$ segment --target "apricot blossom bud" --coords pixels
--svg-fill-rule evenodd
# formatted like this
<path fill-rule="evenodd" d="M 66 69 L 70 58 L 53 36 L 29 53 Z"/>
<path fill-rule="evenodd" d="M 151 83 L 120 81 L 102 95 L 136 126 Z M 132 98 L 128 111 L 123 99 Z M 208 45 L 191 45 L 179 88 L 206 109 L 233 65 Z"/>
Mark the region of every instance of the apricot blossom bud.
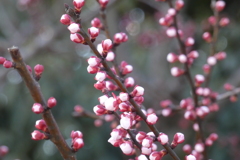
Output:
<path fill-rule="evenodd" d="M 175 77 L 178 77 L 184 74 L 185 73 L 184 70 L 181 69 L 177 67 L 172 67 L 171 70 L 171 75 Z"/>
<path fill-rule="evenodd" d="M 83 136 L 82 132 L 80 131 L 75 131 L 73 130 L 70 135 L 72 139 L 78 138 L 82 138 Z"/>
<path fill-rule="evenodd" d="M 32 111 L 37 114 L 39 114 L 43 112 L 44 110 L 43 106 L 39 103 L 34 103 L 32 107 Z"/>
<path fill-rule="evenodd" d="M 182 54 L 181 53 L 178 57 L 179 62 L 182 63 L 186 63 L 187 61 L 188 60 L 186 55 Z"/>
<path fill-rule="evenodd" d="M 13 62 L 8 60 L 5 60 L 3 64 L 3 67 L 8 68 L 14 67 L 13 66 Z"/>
<path fill-rule="evenodd" d="M 167 60 L 169 63 L 173 63 L 177 61 L 178 60 L 178 56 L 174 53 L 169 53 L 167 56 Z"/>
<path fill-rule="evenodd" d="M 194 78 L 197 85 L 199 85 L 203 83 L 205 81 L 205 77 L 203 75 L 199 74 L 195 75 L 195 78 Z"/>
<path fill-rule="evenodd" d="M 121 144 L 119 145 L 121 146 L 119 146 L 122 151 L 125 155 L 132 155 L 134 150 L 133 145 L 131 141 L 127 141 Z"/>
<path fill-rule="evenodd" d="M 193 58 L 194 59 L 198 58 L 199 54 L 197 51 L 194 50 L 192 51 L 187 55 L 189 59 L 190 58 Z"/>
<path fill-rule="evenodd" d="M 95 114 L 99 116 L 102 115 L 106 114 L 107 112 L 106 108 L 102 105 L 98 105 L 94 106 L 93 110 Z"/>
<path fill-rule="evenodd" d="M 68 27 L 68 29 L 71 33 L 72 34 L 76 33 L 80 31 L 80 24 L 75 23 L 71 23 Z"/>
<path fill-rule="evenodd" d="M 76 43 L 84 43 L 84 38 L 78 33 L 73 33 L 75 34 L 70 34 L 70 40 Z"/>
<path fill-rule="evenodd" d="M 176 14 L 176 10 L 173 8 L 169 8 L 168 11 L 168 15 L 173 16 L 177 15 Z"/>
<path fill-rule="evenodd" d="M 112 97 L 109 97 L 105 102 L 104 104 L 106 109 L 110 111 L 116 111 L 118 106 L 117 105 L 116 99 Z"/>
<path fill-rule="evenodd" d="M 81 138 L 76 138 L 73 140 L 72 147 L 74 151 L 76 151 L 83 147 L 84 145 L 83 139 Z"/>
<path fill-rule="evenodd" d="M 55 105 L 56 107 L 57 101 L 54 97 L 50 97 L 47 102 L 47 104 L 49 108 L 53 108 Z"/>
<path fill-rule="evenodd" d="M 46 123 L 43 119 L 39 119 L 41 120 L 37 120 L 35 124 L 35 128 L 36 128 L 45 132 L 49 131 L 48 130 Z"/>
<path fill-rule="evenodd" d="M 0 57 L 0 64 L 3 64 L 6 60 L 6 58 L 2 57 Z"/>
<path fill-rule="evenodd" d="M 172 109 L 170 108 L 164 108 L 161 113 L 164 117 L 167 117 L 171 115 L 172 111 Z"/>
<path fill-rule="evenodd" d="M 168 135 L 167 135 L 163 133 L 159 133 L 159 136 L 157 138 L 158 142 L 159 142 L 163 145 L 167 144 L 168 142 Z"/>
<path fill-rule="evenodd" d="M 160 152 L 156 151 L 155 151 L 151 153 L 149 157 L 150 160 L 161 160 L 162 156 L 162 154 Z"/>
<path fill-rule="evenodd" d="M 133 66 L 131 65 L 126 65 L 122 70 L 122 74 L 125 75 L 126 75 L 132 72 L 133 68 Z"/>
<path fill-rule="evenodd" d="M 102 8 L 105 8 L 107 5 L 109 1 L 110 0 L 98 0 L 98 1 Z"/>
<path fill-rule="evenodd" d="M 115 57 L 115 55 L 111 50 L 109 53 L 108 51 L 106 58 L 105 57 L 106 61 L 113 61 Z"/>
<path fill-rule="evenodd" d="M 44 133 L 41 132 L 37 130 L 34 130 L 31 134 L 33 140 L 40 140 L 47 139 L 47 138 Z"/>
<path fill-rule="evenodd" d="M 158 118 L 155 113 L 150 113 L 152 114 L 148 114 L 147 117 L 146 122 L 151 125 L 156 124 L 156 123 L 158 119 Z"/>
<path fill-rule="evenodd" d="M 183 143 L 185 139 L 184 136 L 184 134 L 179 132 L 178 132 L 174 135 L 173 142 L 171 143 L 179 144 Z"/>
<path fill-rule="evenodd" d="M 225 7 L 225 2 L 221 0 L 217 1 L 215 4 L 215 8 L 218 12 L 222 11 Z"/>
<path fill-rule="evenodd" d="M 91 56 L 87 61 L 89 65 L 89 66 L 93 67 L 97 67 L 101 61 L 101 59 L 99 59 L 99 58 L 95 56 Z"/>
<path fill-rule="evenodd" d="M 37 64 L 34 68 L 35 74 L 37 75 L 41 75 L 44 70 L 44 66 L 43 65 Z"/>
<path fill-rule="evenodd" d="M 120 124 L 122 128 L 126 129 L 130 129 L 132 127 L 133 123 L 133 117 L 129 114 L 121 114 Z"/>
<path fill-rule="evenodd" d="M 186 154 L 190 154 L 192 150 L 191 145 L 187 144 L 185 144 L 182 149 L 183 149 L 183 150 Z"/>
<path fill-rule="evenodd" d="M 215 57 L 211 56 L 212 57 L 208 57 L 207 62 L 210 66 L 214 66 L 217 62 L 217 59 Z"/>
<path fill-rule="evenodd" d="M 227 55 L 226 56 L 226 52 L 219 52 L 213 56 L 218 60 L 224 60 L 225 59 Z"/>
<path fill-rule="evenodd" d="M 145 137 L 142 141 L 142 143 L 141 143 L 143 147 L 147 147 L 148 148 L 152 146 L 153 140 L 152 138 L 147 136 L 148 137 Z"/>
<path fill-rule="evenodd" d="M 109 39 L 105 39 L 107 40 L 103 40 L 102 43 L 102 47 L 104 52 L 108 52 L 112 47 L 112 41 Z"/>
<path fill-rule="evenodd" d="M 148 135 L 144 132 L 142 131 L 139 131 L 136 136 L 136 140 L 140 143 L 142 143 L 143 139 Z"/>
<path fill-rule="evenodd" d="M 227 26 L 230 22 L 229 18 L 225 17 L 224 17 L 220 19 L 219 24 L 222 28 L 223 27 Z"/>
<path fill-rule="evenodd" d="M 188 37 L 185 42 L 186 47 L 187 46 L 191 46 L 194 45 L 195 41 L 192 37 Z"/>
<path fill-rule="evenodd" d="M 130 77 L 129 77 L 125 79 L 124 84 L 127 88 L 132 87 L 134 86 L 135 82 L 134 78 Z"/>
<path fill-rule="evenodd" d="M 195 156 L 191 155 L 187 155 L 189 156 L 185 156 L 185 160 L 197 160 Z"/>
<path fill-rule="evenodd" d="M 67 14 L 63 14 L 61 17 L 60 22 L 65 25 L 70 25 L 71 23 L 71 17 Z"/>
<path fill-rule="evenodd" d="M 95 81 L 96 80 L 101 82 L 104 81 L 107 75 L 106 72 L 102 71 L 101 71 L 97 72 L 97 73 L 95 77 Z"/>
<path fill-rule="evenodd" d="M 129 100 L 129 96 L 128 93 L 122 92 L 119 94 L 119 99 L 124 102 Z"/>
<path fill-rule="evenodd" d="M 94 67 L 88 66 L 87 69 L 88 73 L 93 74 L 97 73 L 99 71 L 99 67 Z"/>
<path fill-rule="evenodd" d="M 208 32 L 204 32 L 202 36 L 202 37 L 206 42 L 210 43 L 212 41 L 212 37 L 210 33 Z"/>
<path fill-rule="evenodd" d="M 166 31 L 167 36 L 171 38 L 176 37 L 177 33 L 176 29 L 173 27 L 169 27 Z"/>
<path fill-rule="evenodd" d="M 85 2 L 84 0 L 73 0 L 73 4 L 75 8 L 75 9 L 80 10 L 82 10 L 80 9 L 84 6 Z"/>
<path fill-rule="evenodd" d="M 175 9 L 179 11 L 180 10 L 182 9 L 184 5 L 184 1 L 182 0 L 177 0 L 175 3 Z"/>
<path fill-rule="evenodd" d="M 141 149 L 141 153 L 145 155 L 150 155 L 152 151 L 152 148 L 150 147 L 142 147 Z"/>
<path fill-rule="evenodd" d="M 94 86 L 96 89 L 101 90 L 105 89 L 106 85 L 105 81 L 99 81 L 95 83 Z"/>
<path fill-rule="evenodd" d="M 102 24 L 100 20 L 101 19 L 95 18 L 91 21 L 91 24 L 93 27 L 100 28 L 102 27 Z"/>
<path fill-rule="evenodd" d="M 194 111 L 186 111 L 184 115 L 184 118 L 188 120 L 195 120 L 196 119 L 196 115 Z"/>
<path fill-rule="evenodd" d="M 136 86 L 132 92 L 131 95 L 134 97 L 143 96 L 144 94 L 144 88 L 140 86 Z"/>
<path fill-rule="evenodd" d="M 202 153 L 203 152 L 205 148 L 203 143 L 197 143 L 194 147 L 195 151 L 199 152 L 197 153 Z"/>
<path fill-rule="evenodd" d="M 90 27 L 89 29 L 88 27 L 88 32 L 91 38 L 94 39 L 99 35 L 99 29 L 95 27 Z"/>
<path fill-rule="evenodd" d="M 210 70 L 211 70 L 211 66 L 207 64 L 204 64 L 203 66 L 203 70 L 205 74 L 209 74 Z"/>
<path fill-rule="evenodd" d="M 208 21 L 211 25 L 215 25 L 216 24 L 216 20 L 215 16 L 210 16 L 208 19 Z"/>

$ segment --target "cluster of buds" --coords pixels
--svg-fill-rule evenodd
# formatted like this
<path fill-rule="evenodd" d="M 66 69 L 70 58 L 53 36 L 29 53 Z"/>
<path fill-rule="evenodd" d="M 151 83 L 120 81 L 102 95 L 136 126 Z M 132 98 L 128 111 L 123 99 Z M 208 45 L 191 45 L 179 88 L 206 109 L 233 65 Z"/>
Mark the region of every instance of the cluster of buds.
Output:
<path fill-rule="evenodd" d="M 36 129 L 39 129 L 37 130 L 35 130 L 31 133 L 32 139 L 35 140 L 40 140 L 49 139 L 49 133 L 48 128 L 45 121 L 42 119 L 38 120 L 37 120 L 35 125 Z M 37 131 L 40 130 L 44 132 L 43 133 L 39 131 Z"/>
<path fill-rule="evenodd" d="M 40 114 L 44 112 L 45 110 L 44 106 L 42 104 L 38 103 L 34 103 L 32 107 L 32 111 L 36 114 Z M 55 107 L 57 103 L 57 101 L 54 97 L 50 97 L 47 102 L 47 108 L 45 109 L 49 109 Z"/>
<path fill-rule="evenodd" d="M 162 107 L 162 111 L 161 112 L 162 116 L 167 117 L 171 115 L 172 111 L 171 104 L 172 106 L 172 101 L 168 99 L 166 100 L 164 100 L 160 102 L 160 107 Z"/>
<path fill-rule="evenodd" d="M 82 132 L 78 131 L 72 131 L 70 137 L 71 135 L 72 141 L 72 145 L 71 146 L 74 152 L 76 152 L 84 146 L 83 136 Z"/>
<path fill-rule="evenodd" d="M 0 64 L 4 66 L 2 67 L 8 68 L 12 68 L 14 66 L 12 61 L 10 61 L 3 57 L 0 57 Z"/>

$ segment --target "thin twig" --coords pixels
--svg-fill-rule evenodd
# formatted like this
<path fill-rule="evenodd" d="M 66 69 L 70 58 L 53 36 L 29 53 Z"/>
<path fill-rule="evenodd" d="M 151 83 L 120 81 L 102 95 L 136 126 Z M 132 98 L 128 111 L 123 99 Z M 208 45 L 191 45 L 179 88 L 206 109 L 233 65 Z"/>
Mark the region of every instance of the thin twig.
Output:
<path fill-rule="evenodd" d="M 52 114 L 51 110 L 47 109 L 46 101 L 45 101 L 41 92 L 39 84 L 35 80 L 32 75 L 27 68 L 26 65 L 23 60 L 19 50 L 18 47 L 14 46 L 8 49 L 10 53 L 15 64 L 15 68 L 19 73 L 24 80 L 26 85 L 31 93 L 32 97 L 36 103 L 40 103 L 43 107 L 44 105 L 45 110 L 42 114 L 42 116 L 46 123 L 51 136 L 50 140 L 54 143 L 60 152 L 62 156 L 65 160 L 76 160 L 75 152 L 74 154 L 71 149 L 67 144 L 64 139 Z"/>

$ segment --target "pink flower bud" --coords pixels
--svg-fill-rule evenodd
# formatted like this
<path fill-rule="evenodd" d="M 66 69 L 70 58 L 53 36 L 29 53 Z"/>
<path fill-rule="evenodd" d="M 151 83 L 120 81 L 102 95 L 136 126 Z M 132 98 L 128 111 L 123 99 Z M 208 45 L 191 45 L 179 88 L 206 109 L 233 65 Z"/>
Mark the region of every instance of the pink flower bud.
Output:
<path fill-rule="evenodd" d="M 173 27 L 169 27 L 166 31 L 167 36 L 171 38 L 176 37 L 177 33 L 176 29 Z"/>
<path fill-rule="evenodd" d="M 159 133 L 159 136 L 157 138 L 158 142 L 159 142 L 163 145 L 167 144 L 168 142 L 168 135 L 167 135 L 163 133 Z"/>
<path fill-rule="evenodd" d="M 233 90 L 234 87 L 232 87 L 234 86 L 228 83 L 226 83 L 224 84 L 224 88 L 226 91 L 230 91 Z"/>
<path fill-rule="evenodd" d="M 196 115 L 194 111 L 186 111 L 184 115 L 184 118 L 188 120 L 195 120 L 196 119 Z"/>
<path fill-rule="evenodd" d="M 160 152 L 156 151 L 155 151 L 151 153 L 149 157 L 150 159 L 151 160 L 161 160 L 162 156 L 162 154 Z"/>
<path fill-rule="evenodd" d="M 39 114 L 43 112 L 44 110 L 43 106 L 39 103 L 34 103 L 32 107 L 32 111 L 37 114 Z"/>
<path fill-rule="evenodd" d="M 152 146 L 153 140 L 151 137 L 145 137 L 142 141 L 142 143 L 141 143 L 143 147 L 147 147 L 148 148 Z"/>
<path fill-rule="evenodd" d="M 75 131 L 73 130 L 70 135 L 73 140 L 76 138 L 82 138 L 83 136 L 83 135 L 81 131 Z"/>
<path fill-rule="evenodd" d="M 87 69 L 88 73 L 93 74 L 97 73 L 99 71 L 99 67 L 94 67 L 88 66 Z"/>
<path fill-rule="evenodd" d="M 205 145 L 208 146 L 212 146 L 213 145 L 213 141 L 211 139 L 207 138 L 205 141 Z"/>
<path fill-rule="evenodd" d="M 182 54 L 181 53 L 178 57 L 179 62 L 182 63 L 186 63 L 187 61 L 188 60 L 186 55 Z"/>
<path fill-rule="evenodd" d="M 101 61 L 101 59 L 99 59 L 99 58 L 95 56 L 91 56 L 87 61 L 90 67 L 95 67 L 99 66 L 99 65 Z"/>
<path fill-rule="evenodd" d="M 171 70 L 171 75 L 175 77 L 178 77 L 184 74 L 185 73 L 184 70 L 181 69 L 177 67 L 172 67 Z"/>
<path fill-rule="evenodd" d="M 211 56 L 212 57 L 208 57 L 207 62 L 210 66 L 214 66 L 217 62 L 217 59 L 215 57 Z"/>
<path fill-rule="evenodd" d="M 158 118 L 155 113 L 152 113 L 148 115 L 147 116 L 146 122 L 151 125 L 156 124 L 156 123 L 158 119 Z"/>
<path fill-rule="evenodd" d="M 229 25 L 230 21 L 229 18 L 225 17 L 224 17 L 220 19 L 219 24 L 221 27 L 225 27 L 225 26 Z"/>
<path fill-rule="evenodd" d="M 185 42 L 185 45 L 188 46 L 193 46 L 195 42 L 195 41 L 192 37 L 188 37 Z"/>
<path fill-rule="evenodd" d="M 216 23 L 216 18 L 214 16 L 210 16 L 208 19 L 208 21 L 213 27 Z"/>
<path fill-rule="evenodd" d="M 82 10 L 80 9 L 84 6 L 85 2 L 84 0 L 73 0 L 73 4 L 75 8 L 75 9 L 80 10 Z"/>
<path fill-rule="evenodd" d="M 199 127 L 198 123 L 194 123 L 193 126 L 193 130 L 197 132 L 199 131 Z"/>
<path fill-rule="evenodd" d="M 132 72 L 133 68 L 133 66 L 131 65 L 127 65 L 123 68 L 122 73 L 124 75 L 126 75 Z"/>
<path fill-rule="evenodd" d="M 185 160 L 197 160 L 195 156 L 191 155 L 187 155 L 189 156 L 185 156 Z"/>
<path fill-rule="evenodd" d="M 49 131 L 48 130 L 46 123 L 43 119 L 39 119 L 41 120 L 37 120 L 35 124 L 35 128 L 36 128 L 45 132 Z"/>
<path fill-rule="evenodd" d="M 210 33 L 208 32 L 204 32 L 202 36 L 202 37 L 206 42 L 210 43 L 212 41 L 212 37 Z"/>
<path fill-rule="evenodd" d="M 76 138 L 73 140 L 72 147 L 75 152 L 84 146 L 84 143 L 82 138 Z"/>
<path fill-rule="evenodd" d="M 122 114 L 121 116 L 120 123 L 121 127 L 125 129 L 130 129 L 131 128 L 133 124 L 133 120 L 131 116 L 127 114 L 126 116 L 126 114 Z"/>
<path fill-rule="evenodd" d="M 209 139 L 213 140 L 211 141 L 216 141 L 218 138 L 218 134 L 214 133 L 211 133 L 209 137 Z"/>
<path fill-rule="evenodd" d="M 194 147 L 195 151 L 199 152 L 197 153 L 202 153 L 203 152 L 205 148 L 203 143 L 197 143 Z"/>
<path fill-rule="evenodd" d="M 205 81 L 205 77 L 203 75 L 199 74 L 197 74 L 194 79 L 195 79 L 195 81 L 197 85 L 198 86 L 204 82 Z"/>
<path fill-rule="evenodd" d="M 209 74 L 209 73 L 211 70 L 211 66 L 207 64 L 206 64 L 204 65 L 203 66 L 203 70 L 205 74 Z"/>
<path fill-rule="evenodd" d="M 111 97 L 109 97 L 105 102 L 104 104 L 106 109 L 110 111 L 116 111 L 118 108 L 117 103 L 115 98 Z"/>
<path fill-rule="evenodd" d="M 226 56 L 226 52 L 219 52 L 213 56 L 218 60 L 224 60 L 225 59 L 227 55 Z"/>
<path fill-rule="evenodd" d="M 218 12 L 222 11 L 225 7 L 225 2 L 221 0 L 217 1 L 215 4 L 215 8 Z"/>
<path fill-rule="evenodd" d="M 107 112 L 107 111 L 103 105 L 98 105 L 94 106 L 93 110 L 95 114 L 99 116 L 102 115 L 106 114 Z"/>
<path fill-rule="evenodd" d="M 199 54 L 198 52 L 194 50 L 195 51 L 191 51 L 188 55 L 187 54 L 188 58 L 193 58 L 194 59 L 198 58 Z"/>
<path fill-rule="evenodd" d="M 132 155 L 134 150 L 132 142 L 128 141 L 125 142 L 121 144 L 119 145 L 121 146 L 119 146 L 122 151 L 125 155 Z"/>
<path fill-rule="evenodd" d="M 91 38 L 94 39 L 99 35 L 99 29 L 95 27 L 90 27 L 89 29 L 88 27 L 88 32 Z"/>
<path fill-rule="evenodd" d="M 168 11 L 168 15 L 173 16 L 177 15 L 176 14 L 176 10 L 173 8 L 169 8 Z"/>
<path fill-rule="evenodd" d="M 163 108 L 167 108 L 168 107 L 172 104 L 171 100 L 170 100 L 166 99 L 168 100 L 164 100 L 160 102 L 160 106 Z"/>
<path fill-rule="evenodd" d="M 83 37 L 78 33 L 73 33 L 75 34 L 70 34 L 70 40 L 76 43 L 84 43 L 85 42 Z"/>
<path fill-rule="evenodd" d="M 122 42 L 124 42 L 128 41 L 128 37 L 126 33 L 122 32 L 119 34 L 122 34 L 123 39 L 122 37 Z"/>
<path fill-rule="evenodd" d="M 107 5 L 109 1 L 110 0 L 98 0 L 98 1 L 102 8 L 105 8 Z"/>
<path fill-rule="evenodd" d="M 185 138 L 184 139 L 184 134 L 183 134 L 179 132 L 177 132 L 174 136 L 173 142 L 177 144 L 180 144 L 184 142 Z"/>
<path fill-rule="evenodd" d="M 96 80 L 101 82 L 104 81 L 107 75 L 106 72 L 102 71 L 101 71 L 97 72 L 97 73 L 95 77 L 95 81 Z"/>
<path fill-rule="evenodd" d="M 74 111 L 78 113 L 82 113 L 84 110 L 82 106 L 78 105 L 74 106 Z"/>
<path fill-rule="evenodd" d="M 7 146 L 3 145 L 1 146 L 0 147 L 0 157 L 4 157 L 9 151 L 9 148 Z"/>
<path fill-rule="evenodd" d="M 116 33 L 114 36 L 114 43 L 118 44 L 122 43 L 123 37 L 124 36 L 120 33 Z"/>
<path fill-rule="evenodd" d="M 185 144 L 182 149 L 183 149 L 183 150 L 186 154 L 190 154 L 192 150 L 191 145 L 187 144 Z"/>
<path fill-rule="evenodd" d="M 144 94 L 144 88 L 140 86 L 136 86 L 132 92 L 131 95 L 134 97 L 143 96 Z"/>
<path fill-rule="evenodd" d="M 182 99 L 180 102 L 180 106 L 182 109 L 186 109 L 189 104 L 189 100 L 187 99 Z"/>
<path fill-rule="evenodd" d="M 14 67 L 13 66 L 13 62 L 9 61 L 10 60 L 5 60 L 3 64 L 3 67 L 8 68 Z"/>
<path fill-rule="evenodd" d="M 95 83 L 94 86 L 97 90 L 102 90 L 106 88 L 106 85 L 105 81 L 99 81 Z"/>
<path fill-rule="evenodd" d="M 208 107 L 206 106 L 202 106 L 196 109 L 196 111 L 197 116 L 201 117 L 199 118 L 204 118 L 205 116 L 209 114 L 210 111 Z"/>
<path fill-rule="evenodd" d="M 143 140 L 147 135 L 145 132 L 139 131 L 137 135 L 136 136 L 136 140 L 140 143 L 142 143 Z"/>
<path fill-rule="evenodd" d="M 68 27 L 68 29 L 71 33 L 72 34 L 76 33 L 80 31 L 80 24 L 75 23 L 71 23 Z"/>
<path fill-rule="evenodd" d="M 100 28 L 102 27 L 102 24 L 100 20 L 101 19 L 95 18 L 91 21 L 91 24 L 93 27 Z"/>
<path fill-rule="evenodd" d="M 55 105 L 56 107 L 57 101 L 54 97 L 50 97 L 47 102 L 47 104 L 49 108 L 53 108 Z"/>
<path fill-rule="evenodd" d="M 105 39 L 107 40 L 103 40 L 102 43 L 102 47 L 104 52 L 108 52 L 112 47 L 112 41 L 109 39 Z"/>
<path fill-rule="evenodd" d="M 178 61 L 178 56 L 174 53 L 169 53 L 167 56 L 167 60 L 169 63 L 173 63 L 177 61 Z"/>
<path fill-rule="evenodd" d="M 114 90 L 118 89 L 118 86 L 116 85 L 111 81 L 105 81 L 106 83 L 105 82 L 106 89 L 110 91 L 114 91 Z"/>
<path fill-rule="evenodd" d="M 133 87 L 135 83 L 134 78 L 130 77 L 129 77 L 125 79 L 124 84 L 127 88 L 132 87 Z"/>
<path fill-rule="evenodd" d="M 177 0 L 175 3 L 175 9 L 179 11 L 180 10 L 182 9 L 184 5 L 184 1 L 182 0 Z"/>
<path fill-rule="evenodd" d="M 151 147 L 147 148 L 149 147 L 142 147 L 141 150 L 142 154 L 146 155 L 150 155 L 152 151 L 152 148 Z"/>
<path fill-rule="evenodd" d="M 135 159 L 138 160 L 148 160 L 148 158 L 144 155 L 140 154 L 142 155 L 140 155 Z"/>
<path fill-rule="evenodd" d="M 167 117 L 171 115 L 172 111 L 172 109 L 170 108 L 164 108 L 161 113 L 164 117 Z"/>
<path fill-rule="evenodd" d="M 132 110 L 131 106 L 127 103 L 125 102 L 123 102 L 119 104 L 119 110 L 122 112 L 130 112 Z"/>
<path fill-rule="evenodd" d="M 119 94 L 119 99 L 124 102 L 129 100 L 129 96 L 128 93 L 122 92 Z"/>
<path fill-rule="evenodd" d="M 106 100 L 108 99 L 108 96 L 106 95 L 102 95 L 104 96 L 100 96 L 98 99 L 99 103 L 103 105 L 104 105 Z"/>
<path fill-rule="evenodd" d="M 65 25 L 70 25 L 71 23 L 71 17 L 67 14 L 63 14 L 61 17 L 60 22 Z"/>
<path fill-rule="evenodd" d="M 105 57 L 106 61 L 113 61 L 115 57 L 115 54 L 114 53 L 110 51 L 109 53 L 108 51 L 106 58 Z"/>
<path fill-rule="evenodd" d="M 7 60 L 3 57 L 0 57 L 0 64 L 5 64 L 3 63 Z"/>
<path fill-rule="evenodd" d="M 41 75 L 44 70 L 44 66 L 43 65 L 37 64 L 34 68 L 35 74 L 37 75 Z"/>
<path fill-rule="evenodd" d="M 141 104 L 144 102 L 144 97 L 142 96 L 136 96 L 133 98 L 136 103 Z"/>
<path fill-rule="evenodd" d="M 33 140 L 42 140 L 48 138 L 45 136 L 46 135 L 37 130 L 34 130 L 31 134 Z"/>

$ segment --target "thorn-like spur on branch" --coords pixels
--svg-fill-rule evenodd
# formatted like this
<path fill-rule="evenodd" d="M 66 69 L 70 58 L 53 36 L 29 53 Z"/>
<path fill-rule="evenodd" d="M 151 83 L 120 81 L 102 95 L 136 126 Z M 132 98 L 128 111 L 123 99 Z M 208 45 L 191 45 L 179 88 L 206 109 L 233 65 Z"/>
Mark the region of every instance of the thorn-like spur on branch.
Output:
<path fill-rule="evenodd" d="M 46 101 L 45 101 L 41 92 L 40 87 L 38 83 L 34 78 L 27 68 L 20 53 L 19 48 L 15 46 L 12 47 L 8 49 L 8 50 L 15 64 L 14 68 L 17 70 L 25 82 L 35 102 L 35 103 L 39 103 L 43 106 L 44 106 L 45 111 L 41 114 L 46 123 L 47 124 L 50 135 L 50 139 L 56 146 L 65 160 L 76 160 L 76 157 L 69 146 L 68 146 L 59 130 L 58 126 L 51 112 L 51 110 L 47 109 Z"/>

